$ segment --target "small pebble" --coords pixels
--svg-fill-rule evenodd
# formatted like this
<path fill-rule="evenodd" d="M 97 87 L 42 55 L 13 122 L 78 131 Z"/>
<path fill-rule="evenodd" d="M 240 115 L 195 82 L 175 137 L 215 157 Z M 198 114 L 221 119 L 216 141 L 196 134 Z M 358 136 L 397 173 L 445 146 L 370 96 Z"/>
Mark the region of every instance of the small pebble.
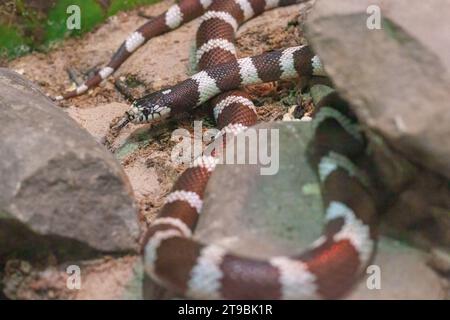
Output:
<path fill-rule="evenodd" d="M 429 265 L 435 269 L 441 272 L 446 273 L 450 272 L 450 252 L 444 250 L 444 249 L 439 248 L 435 248 L 430 251 Z"/>

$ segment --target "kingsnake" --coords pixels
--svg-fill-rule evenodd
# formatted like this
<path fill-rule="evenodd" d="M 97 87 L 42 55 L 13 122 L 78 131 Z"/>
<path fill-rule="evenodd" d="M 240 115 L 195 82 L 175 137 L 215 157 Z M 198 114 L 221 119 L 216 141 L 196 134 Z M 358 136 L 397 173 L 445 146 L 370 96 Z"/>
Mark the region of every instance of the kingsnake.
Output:
<path fill-rule="evenodd" d="M 345 103 L 338 99 L 329 99 L 330 95 L 317 104 L 317 112 L 314 118 L 315 139 L 310 148 L 310 162 L 318 172 L 326 214 L 326 224 L 322 236 L 303 253 L 298 255 L 273 257 L 267 260 L 257 260 L 233 254 L 214 244 L 204 245 L 191 238 L 203 203 L 205 187 L 219 160 L 217 154 L 200 156 L 177 180 L 160 213 L 150 226 L 144 238 L 144 261 L 146 273 L 158 283 L 183 296 L 207 299 L 278 299 L 329 298 L 340 297 L 349 290 L 372 257 L 375 245 L 375 231 L 376 209 L 368 188 L 368 179 L 349 159 L 358 160 L 365 152 L 365 139 L 355 123 L 355 119 Z M 237 27 L 245 21 L 269 8 L 301 2 L 292 0 L 185 0 L 169 8 L 167 12 L 138 29 L 121 47 L 108 66 L 78 89 L 65 95 L 65 99 L 80 94 L 99 82 L 114 71 L 135 49 L 151 37 L 177 27 L 201 14 L 206 8 L 197 35 L 197 58 L 200 72 L 173 87 L 153 93 L 135 101 L 119 126 L 129 122 L 142 123 L 168 117 L 180 112 L 189 111 L 213 98 L 214 115 L 221 133 L 222 141 L 241 132 L 256 123 L 257 119 L 254 106 L 248 95 L 237 89 L 246 85 L 299 77 L 308 78 L 325 75 L 320 60 L 307 45 L 273 51 L 252 57 L 237 59 L 233 41 Z"/>

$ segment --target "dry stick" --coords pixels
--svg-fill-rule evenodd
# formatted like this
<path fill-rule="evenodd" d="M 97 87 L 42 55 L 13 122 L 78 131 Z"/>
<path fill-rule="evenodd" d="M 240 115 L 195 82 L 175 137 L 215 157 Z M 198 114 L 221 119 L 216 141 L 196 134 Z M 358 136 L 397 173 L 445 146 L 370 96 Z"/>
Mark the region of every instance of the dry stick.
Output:
<path fill-rule="evenodd" d="M 66 70 L 68 74 L 69 79 L 78 86 L 80 86 L 82 83 L 82 81 L 80 81 L 77 75 L 77 74 L 73 68 L 67 68 Z"/>
<path fill-rule="evenodd" d="M 133 96 L 133 95 L 131 90 L 129 86 L 126 83 L 126 82 L 119 79 L 117 79 L 116 81 L 115 79 L 114 85 L 115 87 L 119 92 L 127 101 L 132 102 L 137 99 Z"/>
<path fill-rule="evenodd" d="M 152 20 L 156 17 L 154 16 L 145 14 L 145 13 L 140 11 L 136 14 L 139 16 L 145 18 L 149 20 Z"/>

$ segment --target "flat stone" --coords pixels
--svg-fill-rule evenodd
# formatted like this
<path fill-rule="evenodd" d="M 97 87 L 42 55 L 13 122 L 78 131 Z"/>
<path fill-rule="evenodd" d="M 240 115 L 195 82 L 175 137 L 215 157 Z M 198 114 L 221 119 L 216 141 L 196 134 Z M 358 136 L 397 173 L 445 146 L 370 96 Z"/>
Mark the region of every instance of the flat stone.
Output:
<path fill-rule="evenodd" d="M 273 175 L 261 175 L 260 166 L 251 164 L 219 165 L 208 183 L 202 215 L 194 235 L 204 242 L 215 242 L 236 252 L 258 258 L 266 258 L 273 255 L 282 255 L 296 252 L 301 244 L 306 246 L 315 235 L 320 235 L 323 211 L 319 187 L 315 172 L 310 167 L 304 154 L 312 135 L 311 123 L 295 122 L 257 124 L 254 129 L 268 128 L 270 132 L 279 132 L 279 145 L 271 134 L 269 140 L 269 150 L 273 144 L 280 148 L 278 164 L 276 158 L 272 159 L 272 167 L 279 170 Z"/>

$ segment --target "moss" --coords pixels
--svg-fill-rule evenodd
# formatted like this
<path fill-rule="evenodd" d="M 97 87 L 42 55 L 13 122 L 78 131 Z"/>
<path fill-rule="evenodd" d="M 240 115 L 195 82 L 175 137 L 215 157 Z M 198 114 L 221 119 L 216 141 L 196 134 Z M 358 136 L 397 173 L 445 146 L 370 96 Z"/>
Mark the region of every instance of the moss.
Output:
<path fill-rule="evenodd" d="M 120 299 L 129 300 L 143 300 L 142 294 L 143 290 L 144 272 L 144 268 L 142 260 L 138 259 L 133 267 L 133 274 L 131 278 L 128 282 L 126 288 L 125 286 L 125 291 Z"/>
<path fill-rule="evenodd" d="M 405 43 L 411 41 L 411 38 L 405 33 L 401 27 L 397 25 L 389 19 L 387 18 L 383 18 L 382 21 L 382 29 L 386 32 L 389 37 L 395 40 L 400 43 Z"/>
<path fill-rule="evenodd" d="M 145 84 L 135 76 L 131 75 L 129 75 L 126 79 L 126 81 L 125 82 L 128 87 L 132 88 L 136 88 Z"/>
<path fill-rule="evenodd" d="M 115 153 L 116 158 L 120 161 L 124 160 L 126 157 L 134 152 L 139 149 L 140 145 L 139 143 L 133 142 L 128 142 L 121 146 Z"/>
<path fill-rule="evenodd" d="M 320 186 L 318 183 L 307 183 L 303 185 L 302 189 L 302 193 L 305 195 L 321 195 Z"/>
<path fill-rule="evenodd" d="M 115 15 L 118 11 L 128 10 L 140 5 L 152 4 L 158 2 L 158 0 L 113 0 L 110 5 L 108 9 L 107 14 L 108 16 Z"/>
<path fill-rule="evenodd" d="M 0 55 L 5 56 L 10 59 L 26 54 L 33 50 L 47 51 L 52 44 L 70 36 L 79 36 L 90 31 L 111 16 L 120 11 L 132 9 L 140 5 L 146 5 L 158 2 L 160 0 L 113 0 L 108 4 L 103 4 L 99 1 L 71 0 L 54 0 L 50 1 L 36 0 L 39 5 L 34 7 L 28 1 L 20 0 L 15 0 L 13 5 L 8 7 L 10 10 L 2 15 L 2 12 L 6 12 L 4 8 L 5 4 L 0 4 L 0 43 L 2 44 L 0 50 Z M 66 22 L 71 13 L 67 13 L 67 8 L 72 5 L 76 5 L 80 7 L 81 13 L 81 28 L 78 30 L 68 30 Z"/>
<path fill-rule="evenodd" d="M 1 211 L 0 212 L 0 219 L 9 219 L 11 217 L 9 213 Z"/>
<path fill-rule="evenodd" d="M 50 43 L 63 38 L 69 35 L 80 35 L 90 30 L 103 21 L 104 17 L 103 11 L 99 4 L 93 1 L 73 0 L 61 0 L 48 12 L 48 21 L 46 27 L 46 43 Z M 81 29 L 77 30 L 67 30 L 66 21 L 69 16 L 70 15 L 66 12 L 67 8 L 72 5 L 76 5 L 80 7 L 81 15 Z"/>
<path fill-rule="evenodd" d="M 30 47 L 28 45 L 28 40 L 20 35 L 20 31 L 13 27 L 8 27 L 0 24 L 0 42 L 3 44 L 0 48 L 0 56 L 17 56 L 22 55 L 30 51 Z"/>

